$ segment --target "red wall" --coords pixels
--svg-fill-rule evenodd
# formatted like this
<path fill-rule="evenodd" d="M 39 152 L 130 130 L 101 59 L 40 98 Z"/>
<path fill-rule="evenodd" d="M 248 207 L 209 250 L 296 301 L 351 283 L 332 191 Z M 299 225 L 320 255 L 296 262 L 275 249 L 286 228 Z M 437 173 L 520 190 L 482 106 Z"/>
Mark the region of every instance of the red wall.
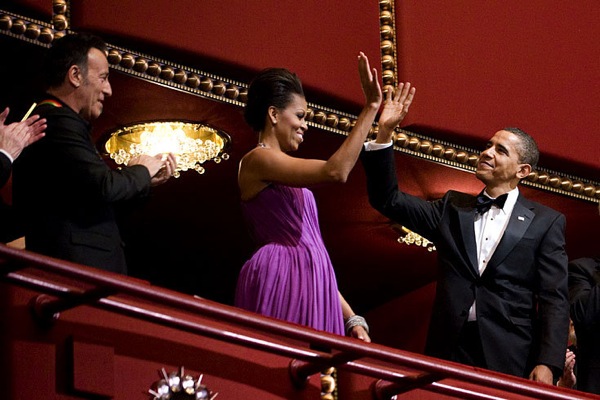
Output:
<path fill-rule="evenodd" d="M 476 1 L 397 1 L 397 11 L 401 77 L 413 81 L 418 89 L 416 101 L 411 109 L 410 122 L 453 131 L 460 136 L 486 139 L 503 126 L 520 126 L 536 138 L 543 154 L 540 164 L 564 170 L 566 165 L 553 161 L 557 159 L 578 163 L 593 170 L 577 169 L 591 179 L 598 179 L 600 164 L 598 129 L 600 125 L 600 60 L 598 49 L 600 38 L 600 8 L 595 0 L 568 2 L 552 0 L 505 0 L 484 2 Z"/>

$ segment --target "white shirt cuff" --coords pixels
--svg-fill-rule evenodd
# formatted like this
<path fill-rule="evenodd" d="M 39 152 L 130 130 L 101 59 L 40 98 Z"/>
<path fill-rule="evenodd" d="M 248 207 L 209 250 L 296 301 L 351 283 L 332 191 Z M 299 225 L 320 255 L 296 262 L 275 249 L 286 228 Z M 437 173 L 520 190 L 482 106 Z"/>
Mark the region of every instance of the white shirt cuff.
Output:
<path fill-rule="evenodd" d="M 11 163 L 11 165 L 14 161 L 13 157 L 6 151 L 2 149 L 0 149 L 0 153 L 2 153 L 6 155 L 10 161 Z"/>
<path fill-rule="evenodd" d="M 380 150 L 392 146 L 393 142 L 394 141 L 391 141 L 387 143 L 377 143 L 374 141 L 367 141 L 369 142 L 365 142 L 364 147 L 365 151 L 371 151 Z"/>

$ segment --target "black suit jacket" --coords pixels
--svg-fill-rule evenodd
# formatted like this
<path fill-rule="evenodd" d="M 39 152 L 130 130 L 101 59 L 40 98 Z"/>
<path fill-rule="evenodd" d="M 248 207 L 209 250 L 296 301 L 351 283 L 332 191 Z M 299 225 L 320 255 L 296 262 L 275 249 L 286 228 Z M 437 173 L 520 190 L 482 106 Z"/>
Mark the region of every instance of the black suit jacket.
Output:
<path fill-rule="evenodd" d="M 8 180 L 10 176 L 12 167 L 12 164 L 10 160 L 4 153 L 0 152 L 0 187 L 4 186 Z"/>
<path fill-rule="evenodd" d="M 571 317 L 573 321 L 577 338 L 577 389 L 583 391 L 600 394 L 600 258 L 582 258 L 574 260 L 569 263 L 569 290 L 571 306 Z"/>
<path fill-rule="evenodd" d="M 12 207 L 7 204 L 0 198 L 0 242 L 9 242 L 17 238 L 23 233 L 19 231 L 18 224 L 18 220 Z M 4 186 L 10 177 L 12 168 L 12 164 L 9 158 L 4 153 L 0 152 L 0 188 Z"/>
<path fill-rule="evenodd" d="M 477 318 L 484 355 L 489 369 L 522 377 L 528 376 L 532 367 L 539 364 L 549 365 L 557 376 L 562 372 L 566 349 L 569 320 L 567 277 L 567 260 L 564 237 L 565 219 L 562 214 L 519 196 L 502 239 L 482 275 L 478 273 L 474 226 L 476 196 L 449 190 L 441 200 L 429 202 L 398 190 L 392 147 L 383 150 L 363 152 L 362 157 L 366 172 L 369 197 L 372 206 L 385 215 L 434 242 L 438 253 L 439 275 L 426 349 L 427 354 L 437 357 L 452 360 L 461 330 L 467 320 L 469 309 L 477 299 Z"/>
<path fill-rule="evenodd" d="M 52 97 L 54 104 L 42 102 L 34 112 L 47 120 L 46 137 L 26 148 L 15 162 L 13 169 L 13 204 L 27 223 L 25 237 L 27 249 L 51 256 L 115 272 L 126 273 L 126 265 L 123 247 L 113 208 L 116 202 L 132 199 L 148 193 L 150 188 L 150 177 L 147 168 L 139 165 L 113 170 L 108 167 L 95 148 L 90 136 L 91 126 L 69 107 Z"/>

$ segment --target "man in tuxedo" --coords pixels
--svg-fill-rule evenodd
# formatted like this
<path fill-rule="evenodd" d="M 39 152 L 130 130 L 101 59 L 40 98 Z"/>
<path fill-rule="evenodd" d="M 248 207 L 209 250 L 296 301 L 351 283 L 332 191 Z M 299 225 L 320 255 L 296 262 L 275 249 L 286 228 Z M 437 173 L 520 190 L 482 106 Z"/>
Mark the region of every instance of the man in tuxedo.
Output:
<path fill-rule="evenodd" d="M 41 119 L 36 115 L 28 118 L 23 121 L 9 124 L 5 124 L 7 118 L 9 113 L 9 108 L 6 108 L 0 115 L 0 189 L 6 184 L 10 177 L 12 170 L 12 164 L 26 146 L 40 139 L 44 135 L 45 123 L 45 119 Z M 9 242 L 20 236 L 20 231 L 18 225 L 18 219 L 10 206 L 0 199 L 0 242 Z"/>
<path fill-rule="evenodd" d="M 440 200 L 430 202 L 400 191 L 398 187 L 392 143 L 392 132 L 401 119 L 393 117 L 403 105 L 388 93 L 379 122 L 379 130 L 375 140 L 365 144 L 365 150 L 361 156 L 366 171 L 369 199 L 372 206 L 386 216 L 434 242 L 437 250 L 439 271 L 426 348 L 427 355 L 493 370 L 550 384 L 562 374 L 565 358 L 569 317 L 567 278 L 567 256 L 565 250 L 565 217 L 552 209 L 528 200 L 521 195 L 516 185 L 534 169 L 538 159 L 537 145 L 529 135 L 517 128 L 505 128 L 495 133 L 480 156 L 475 175 L 485 186 L 480 196 L 449 190 Z"/>
<path fill-rule="evenodd" d="M 147 195 L 151 186 L 167 182 L 176 166 L 173 155 L 142 156 L 131 161 L 128 166 L 117 170 L 109 168 L 96 149 L 91 137 L 91 123 L 101 115 L 105 100 L 112 95 L 105 43 L 98 37 L 87 34 L 69 34 L 57 40 L 48 51 L 43 71 L 48 89 L 35 111 L 47 120 L 46 136 L 25 150 L 15 164 L 13 171 L 13 203 L 26 221 L 25 243 L 28 250 L 114 272 L 127 273 L 123 247 L 113 208 L 113 204 Z"/>
<path fill-rule="evenodd" d="M 577 389 L 592 393 L 600 394 L 600 261 L 600 257 L 585 258 L 575 259 L 569 263 L 569 291 L 571 307 L 571 317 L 575 326 L 575 332 L 577 336 Z"/>

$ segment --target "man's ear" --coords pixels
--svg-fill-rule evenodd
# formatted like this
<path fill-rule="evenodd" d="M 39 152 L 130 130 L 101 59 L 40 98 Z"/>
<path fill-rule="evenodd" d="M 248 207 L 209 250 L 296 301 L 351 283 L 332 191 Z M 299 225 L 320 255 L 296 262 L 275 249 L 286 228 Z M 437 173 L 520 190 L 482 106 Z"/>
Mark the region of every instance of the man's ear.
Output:
<path fill-rule="evenodd" d="M 278 113 L 279 113 L 277 108 L 273 106 L 270 106 L 268 109 L 267 113 L 268 117 L 272 124 L 272 125 L 276 125 L 277 123 L 278 117 Z"/>
<path fill-rule="evenodd" d="M 67 73 L 67 78 L 69 82 L 73 87 L 78 88 L 83 82 L 83 78 L 82 71 L 80 67 L 76 65 L 72 65 L 69 69 Z"/>
<path fill-rule="evenodd" d="M 531 173 L 532 169 L 531 165 L 529 164 L 520 164 L 519 167 L 519 169 L 517 173 L 517 176 L 520 180 L 526 178 Z"/>

